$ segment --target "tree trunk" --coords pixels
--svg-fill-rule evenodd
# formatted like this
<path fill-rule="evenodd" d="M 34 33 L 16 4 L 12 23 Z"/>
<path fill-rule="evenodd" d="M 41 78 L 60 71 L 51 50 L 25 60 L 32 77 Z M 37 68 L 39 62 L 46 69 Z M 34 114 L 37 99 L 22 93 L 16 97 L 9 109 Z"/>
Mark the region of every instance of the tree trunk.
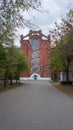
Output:
<path fill-rule="evenodd" d="M 67 55 L 65 60 L 66 62 L 66 84 L 69 84 L 69 69 L 70 61 L 70 57 L 68 56 Z"/>
<path fill-rule="evenodd" d="M 19 84 L 20 82 L 20 76 L 19 78 Z"/>
<path fill-rule="evenodd" d="M 4 79 L 4 86 L 5 88 L 7 84 L 6 79 L 5 77 Z"/>
<path fill-rule="evenodd" d="M 66 84 L 69 84 L 69 62 L 67 60 L 68 64 L 67 62 L 66 74 Z"/>
<path fill-rule="evenodd" d="M 6 70 L 4 77 L 4 87 L 8 86 L 7 85 L 7 72 Z"/>
<path fill-rule="evenodd" d="M 17 77 L 16 79 L 16 84 L 17 82 Z"/>
<path fill-rule="evenodd" d="M 13 85 L 12 80 L 12 75 L 10 75 L 10 85 Z"/>
<path fill-rule="evenodd" d="M 66 73 L 66 84 L 69 84 L 69 70 L 67 70 Z"/>

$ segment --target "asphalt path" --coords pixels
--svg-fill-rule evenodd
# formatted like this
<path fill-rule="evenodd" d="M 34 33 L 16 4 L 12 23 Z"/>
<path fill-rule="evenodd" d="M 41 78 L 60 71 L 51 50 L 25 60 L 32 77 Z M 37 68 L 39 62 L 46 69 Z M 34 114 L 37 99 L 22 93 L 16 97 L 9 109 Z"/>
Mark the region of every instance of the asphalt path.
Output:
<path fill-rule="evenodd" d="M 24 85 L 23 85 L 20 87 L 13 89 L 10 90 L 0 94 L 0 130 L 73 130 L 73 98 L 66 95 L 61 92 L 52 86 L 52 84 L 47 81 L 25 81 Z"/>

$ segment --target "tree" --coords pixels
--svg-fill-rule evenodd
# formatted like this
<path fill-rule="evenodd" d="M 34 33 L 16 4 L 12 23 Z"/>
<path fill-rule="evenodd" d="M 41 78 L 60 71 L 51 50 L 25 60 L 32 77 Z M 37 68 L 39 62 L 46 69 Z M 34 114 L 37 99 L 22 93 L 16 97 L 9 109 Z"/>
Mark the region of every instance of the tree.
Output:
<path fill-rule="evenodd" d="M 14 49 L 15 53 L 16 64 L 15 67 L 16 68 L 15 71 L 14 76 L 16 80 L 16 83 L 17 81 L 20 77 L 21 73 L 26 72 L 28 72 L 29 68 L 29 63 L 27 59 L 25 54 L 19 49 L 21 48 L 15 48 L 15 51 Z"/>
<path fill-rule="evenodd" d="M 56 28 L 53 33 L 54 41 L 54 47 L 50 49 L 50 51 L 51 57 L 50 62 L 52 66 L 52 69 L 55 71 L 65 71 L 67 76 L 66 78 L 67 80 L 67 84 L 69 81 L 69 69 L 71 65 L 72 63 L 73 65 L 73 26 L 72 21 L 73 23 L 73 18 L 71 17 L 70 16 L 70 12 L 72 12 L 71 10 L 67 15 L 67 19 L 62 19 L 61 25 L 58 26 L 56 23 Z M 53 53 L 52 55 L 52 51 L 53 49 Z"/>
<path fill-rule="evenodd" d="M 3 76 L 4 76 L 4 86 L 6 86 L 8 79 L 10 81 L 10 85 L 14 84 L 13 83 L 12 80 L 15 79 L 16 79 L 16 82 L 18 78 L 19 79 L 20 78 L 20 74 L 23 72 L 24 72 L 28 71 L 29 65 L 29 64 L 25 55 L 20 49 L 15 46 L 11 46 L 13 47 L 9 47 L 5 48 L 6 57 L 5 64 L 5 72 Z"/>
<path fill-rule="evenodd" d="M 16 28 L 22 25 L 22 27 L 25 23 L 25 20 L 23 16 L 22 11 L 29 10 L 27 9 L 31 8 L 35 9 L 39 6 L 40 2 L 39 0 L 20 0 L 22 1 L 18 0 L 4 0 L 0 2 L 0 43 L 2 43 L 4 45 L 8 45 L 8 46 L 13 43 L 14 37 L 14 32 Z"/>
<path fill-rule="evenodd" d="M 2 77 L 5 73 L 5 77 L 7 77 L 5 79 L 8 77 L 8 75 L 10 75 L 8 72 L 9 71 L 11 74 L 12 75 L 13 72 L 14 74 L 15 68 L 13 64 L 16 64 L 12 61 L 14 61 L 14 57 L 13 59 L 11 52 L 10 51 L 12 48 L 14 44 L 14 38 L 15 34 L 14 32 L 17 26 L 18 27 L 22 25 L 22 27 L 25 23 L 25 20 L 22 14 L 22 10 L 24 11 L 29 9 L 30 8 L 36 9 L 36 6 L 37 8 L 40 4 L 40 1 L 38 0 L 4 0 L 0 1 L 0 53 L 1 51 L 0 56 L 0 72 Z M 9 64 L 12 66 L 14 67 L 10 67 Z M 5 85 L 6 83 L 6 79 L 5 81 Z M 1 58 L 2 56 L 3 58 L 3 59 Z M 8 70 L 7 69 L 8 67 Z"/>
<path fill-rule="evenodd" d="M 6 57 L 4 49 L 2 45 L 0 43 L 0 78 L 4 75 L 5 71 L 5 65 Z"/>

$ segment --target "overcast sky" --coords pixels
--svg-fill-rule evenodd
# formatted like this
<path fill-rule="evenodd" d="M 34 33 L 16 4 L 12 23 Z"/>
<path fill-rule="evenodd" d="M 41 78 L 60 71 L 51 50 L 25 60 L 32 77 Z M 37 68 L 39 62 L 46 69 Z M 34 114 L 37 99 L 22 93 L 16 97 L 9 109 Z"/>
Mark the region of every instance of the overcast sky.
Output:
<path fill-rule="evenodd" d="M 70 6 L 73 6 L 73 0 L 40 0 L 41 2 L 41 7 L 39 9 L 40 11 L 33 10 L 31 9 L 27 12 L 26 10 L 23 15 L 24 15 L 25 19 L 30 21 L 34 26 L 30 27 L 32 26 L 28 27 L 24 27 L 24 29 L 18 29 L 17 34 L 17 39 L 14 41 L 17 43 L 14 43 L 18 46 L 20 46 L 20 45 L 19 41 L 20 37 L 21 34 L 25 35 L 28 34 L 30 29 L 34 30 L 38 30 L 41 29 L 44 34 L 47 35 L 48 35 L 50 30 L 54 28 L 54 24 L 55 22 L 59 22 L 60 21 L 62 17 L 64 17 L 68 10 L 70 4 Z"/>

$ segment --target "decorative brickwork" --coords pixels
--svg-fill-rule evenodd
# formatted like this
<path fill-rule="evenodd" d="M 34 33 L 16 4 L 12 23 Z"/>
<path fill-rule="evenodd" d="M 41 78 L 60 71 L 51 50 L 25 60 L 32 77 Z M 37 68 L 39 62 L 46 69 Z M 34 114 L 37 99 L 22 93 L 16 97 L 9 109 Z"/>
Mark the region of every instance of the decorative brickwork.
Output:
<path fill-rule="evenodd" d="M 37 31 L 33 31 L 31 30 L 28 32 L 30 33 L 25 36 L 21 35 L 20 40 L 21 48 L 22 50 L 26 55 L 30 64 L 30 68 L 28 73 L 24 74 L 23 72 L 22 76 L 25 77 L 30 77 L 33 73 L 37 73 L 38 74 L 42 77 L 50 77 L 51 73 L 50 75 L 49 64 L 49 59 L 48 54 L 50 43 L 50 35 L 46 36 L 44 34 L 43 35 L 41 30 Z"/>

